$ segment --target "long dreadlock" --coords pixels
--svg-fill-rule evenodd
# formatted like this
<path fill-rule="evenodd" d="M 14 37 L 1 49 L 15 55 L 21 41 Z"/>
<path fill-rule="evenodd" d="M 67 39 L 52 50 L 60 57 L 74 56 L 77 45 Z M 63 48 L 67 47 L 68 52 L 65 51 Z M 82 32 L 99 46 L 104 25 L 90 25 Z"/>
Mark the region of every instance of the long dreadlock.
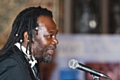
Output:
<path fill-rule="evenodd" d="M 28 43 L 28 47 L 31 48 L 30 43 L 32 43 L 32 33 L 33 35 L 32 30 L 36 30 L 34 29 L 38 26 L 37 19 L 38 17 L 44 15 L 44 16 L 48 16 L 52 18 L 53 17 L 52 12 L 48 10 L 45 8 L 43 8 L 39 6 L 40 7 L 33 7 L 27 8 L 18 14 L 18 15 L 14 21 L 14 22 L 12 26 L 12 30 L 8 39 L 6 43 L 3 47 L 0 52 L 0 55 L 2 55 L 6 53 L 6 51 L 7 51 L 12 47 L 13 47 L 16 42 L 21 42 L 19 43 L 23 42 L 24 38 L 23 40 L 24 36 L 23 38 L 23 34 L 26 30 L 28 33 L 28 39 L 31 41 Z M 31 53 L 31 50 L 30 51 Z"/>
<path fill-rule="evenodd" d="M 36 27 L 38 27 L 38 25 L 37 21 L 38 17 L 44 15 L 42 16 L 47 16 L 52 18 L 53 17 L 52 12 L 48 10 L 45 8 L 43 8 L 39 6 L 40 7 L 33 7 L 27 8 L 18 14 L 18 15 L 14 21 L 13 25 L 12 26 L 12 30 L 8 39 L 6 43 L 3 47 L 0 52 L 0 56 L 4 55 L 4 53 L 5 55 L 7 51 L 14 46 L 15 43 L 19 42 L 21 45 L 23 41 L 24 43 L 23 39 L 24 40 L 23 34 L 25 33 L 23 32 L 27 32 L 28 34 L 28 40 L 30 41 L 27 45 L 27 49 L 29 46 L 30 55 L 31 53 L 31 44 L 33 41 L 32 42 L 33 35 L 34 33 L 32 32 L 37 32 Z M 40 76 L 41 80 L 42 80 L 42 73 L 39 74 L 41 74 L 41 78 Z M 41 70 L 42 66 L 42 65 L 39 66 L 41 66 L 40 71 L 43 71 Z"/>

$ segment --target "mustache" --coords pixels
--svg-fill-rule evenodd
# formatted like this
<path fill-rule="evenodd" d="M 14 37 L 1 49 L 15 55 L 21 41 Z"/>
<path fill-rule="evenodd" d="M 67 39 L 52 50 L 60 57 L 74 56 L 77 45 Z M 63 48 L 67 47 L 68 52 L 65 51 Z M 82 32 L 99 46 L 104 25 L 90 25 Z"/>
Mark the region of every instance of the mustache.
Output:
<path fill-rule="evenodd" d="M 57 46 L 55 45 L 50 45 L 52 46 L 49 46 L 45 49 L 56 49 Z"/>

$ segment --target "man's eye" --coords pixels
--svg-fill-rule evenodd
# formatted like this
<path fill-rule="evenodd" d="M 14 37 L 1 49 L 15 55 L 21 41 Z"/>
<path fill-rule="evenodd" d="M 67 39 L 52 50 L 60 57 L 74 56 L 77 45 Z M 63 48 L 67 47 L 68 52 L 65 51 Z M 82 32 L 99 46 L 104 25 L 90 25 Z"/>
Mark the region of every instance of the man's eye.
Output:
<path fill-rule="evenodd" d="M 47 35 L 46 37 L 48 38 L 52 38 L 53 35 Z"/>

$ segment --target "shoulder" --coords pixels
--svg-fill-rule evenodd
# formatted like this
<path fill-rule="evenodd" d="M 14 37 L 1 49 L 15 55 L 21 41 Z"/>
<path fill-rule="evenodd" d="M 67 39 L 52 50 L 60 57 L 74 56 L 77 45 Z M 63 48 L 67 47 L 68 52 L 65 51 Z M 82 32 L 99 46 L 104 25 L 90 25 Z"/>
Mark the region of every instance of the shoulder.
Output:
<path fill-rule="evenodd" d="M 20 56 L 24 57 L 24 55 L 19 55 L 23 53 L 15 46 L 13 47 L 9 50 L 6 52 L 5 53 L 5 54 L 0 56 L 0 63 L 3 62 L 9 61 L 14 62 L 20 61 L 21 60 Z M 19 53 L 19 54 L 18 55 L 18 53 Z"/>
<path fill-rule="evenodd" d="M 15 51 L 10 50 L 8 51 L 4 54 L 5 55 L 0 56 L 0 73 L 1 73 L 6 70 L 11 68 L 15 68 L 15 67 L 19 66 L 20 58 L 19 60 L 19 55 L 14 52 Z"/>
<path fill-rule="evenodd" d="M 23 66 L 24 63 L 21 63 L 20 58 L 19 60 L 19 55 L 18 55 L 14 53 L 10 54 L 10 55 L 3 58 L 0 62 L 0 73 L 1 77 L 0 75 L 0 80 L 4 80 L 4 78 L 7 80 L 11 80 L 9 79 L 14 80 L 30 80 L 32 79 L 28 79 L 28 77 L 26 73 L 26 70 Z"/>
<path fill-rule="evenodd" d="M 3 58 L 0 62 L 0 73 L 8 69 L 9 67 L 9 69 L 14 67 L 18 65 L 19 64 L 15 59 L 11 57 L 12 55 L 8 56 L 7 56 Z"/>
<path fill-rule="evenodd" d="M 15 62 L 14 57 L 18 57 L 17 56 L 13 51 L 10 50 L 8 51 L 3 55 L 0 56 L 0 64 L 6 62 Z"/>

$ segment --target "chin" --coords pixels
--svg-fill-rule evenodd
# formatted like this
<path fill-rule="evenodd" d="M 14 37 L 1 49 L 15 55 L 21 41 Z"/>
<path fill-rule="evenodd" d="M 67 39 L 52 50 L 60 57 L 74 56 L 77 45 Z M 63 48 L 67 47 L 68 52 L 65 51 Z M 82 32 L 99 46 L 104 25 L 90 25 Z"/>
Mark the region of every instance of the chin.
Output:
<path fill-rule="evenodd" d="M 47 57 L 43 58 L 43 62 L 44 62 L 48 63 L 52 61 L 52 56 Z"/>

